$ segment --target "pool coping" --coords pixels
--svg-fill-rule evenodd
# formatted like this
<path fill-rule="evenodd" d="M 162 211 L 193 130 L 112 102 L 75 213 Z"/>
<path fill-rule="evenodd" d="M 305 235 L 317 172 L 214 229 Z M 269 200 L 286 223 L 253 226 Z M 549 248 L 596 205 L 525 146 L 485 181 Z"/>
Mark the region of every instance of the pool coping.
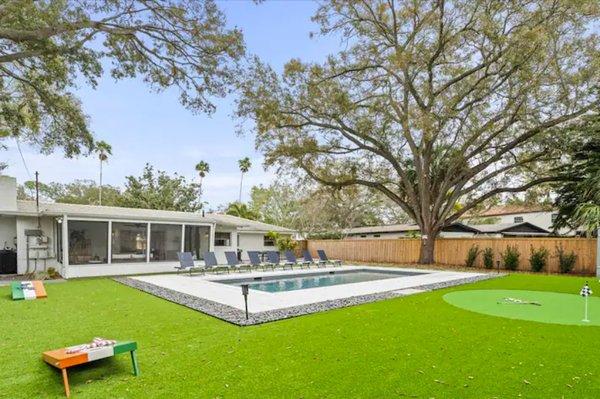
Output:
<path fill-rule="evenodd" d="M 112 280 L 130 287 L 169 301 L 192 309 L 238 326 L 248 326 L 266 323 L 316 313 L 368 303 L 416 294 L 500 277 L 507 274 L 493 274 L 489 273 L 453 280 L 420 285 L 403 289 L 349 297 L 284 308 L 252 313 L 251 312 L 246 320 L 245 312 L 234 307 L 153 284 L 128 277 L 116 277 Z"/>

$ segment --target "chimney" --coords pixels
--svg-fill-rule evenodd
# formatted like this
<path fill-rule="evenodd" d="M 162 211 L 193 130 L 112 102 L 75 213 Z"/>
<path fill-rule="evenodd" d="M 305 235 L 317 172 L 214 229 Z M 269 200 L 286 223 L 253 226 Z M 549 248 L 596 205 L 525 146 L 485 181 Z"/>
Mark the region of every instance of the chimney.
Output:
<path fill-rule="evenodd" d="M 17 211 L 17 185 L 16 178 L 4 175 L 0 175 L 0 211 Z"/>

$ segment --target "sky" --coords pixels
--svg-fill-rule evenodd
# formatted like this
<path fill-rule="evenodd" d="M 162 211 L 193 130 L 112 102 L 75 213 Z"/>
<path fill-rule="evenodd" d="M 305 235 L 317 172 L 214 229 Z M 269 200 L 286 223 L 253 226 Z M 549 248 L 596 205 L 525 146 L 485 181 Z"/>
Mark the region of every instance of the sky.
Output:
<path fill-rule="evenodd" d="M 163 93 L 153 93 L 141 79 L 115 81 L 109 76 L 104 76 L 95 90 L 84 86 L 75 89 L 90 120 L 90 126 L 97 140 L 103 140 L 112 145 L 113 154 L 103 169 L 103 183 L 123 187 L 126 175 L 140 176 L 145 163 L 149 163 L 170 174 L 177 173 L 189 179 L 197 179 L 194 167 L 199 160 L 207 161 L 212 169 L 203 182 L 203 201 L 207 201 L 209 210 L 238 199 L 240 176 L 237 160 L 247 156 L 252 160 L 253 168 L 244 178 L 243 200 L 248 201 L 251 186 L 260 184 L 267 185 L 276 178 L 275 171 L 263 170 L 261 154 L 254 150 L 254 137 L 250 135 L 241 137 L 235 132 L 238 121 L 233 117 L 234 96 L 216 100 L 217 111 L 211 115 L 195 115 L 179 104 L 177 91 L 173 90 Z M 228 25 L 240 28 L 243 32 L 248 54 L 255 54 L 278 70 L 290 59 L 297 57 L 305 61 L 322 61 L 328 54 L 337 52 L 340 43 L 333 38 L 309 38 L 309 33 L 319 29 L 310 19 L 317 7 L 313 1 L 268 1 L 257 4 L 249 1 L 218 1 L 227 18 Z M 68 182 L 78 179 L 98 180 L 99 166 L 96 156 L 65 159 L 60 151 L 47 155 L 40 154 L 35 148 L 21 144 L 26 165 L 32 176 L 38 170 L 42 182 Z M 7 142 L 9 149 L 1 154 L 9 166 L 3 173 L 16 177 L 19 183 L 31 179 L 22 161 L 15 142 Z"/>

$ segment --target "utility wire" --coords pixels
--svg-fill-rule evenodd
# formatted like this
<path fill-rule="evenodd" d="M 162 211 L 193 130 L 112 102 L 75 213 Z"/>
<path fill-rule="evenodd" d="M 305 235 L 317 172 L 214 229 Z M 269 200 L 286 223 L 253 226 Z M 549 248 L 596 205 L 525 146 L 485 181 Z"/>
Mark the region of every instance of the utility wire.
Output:
<path fill-rule="evenodd" d="M 20 145 L 19 139 L 15 137 L 15 141 L 23 163 L 25 169 L 30 179 L 32 178 L 32 177 L 26 162 L 22 151 Z"/>

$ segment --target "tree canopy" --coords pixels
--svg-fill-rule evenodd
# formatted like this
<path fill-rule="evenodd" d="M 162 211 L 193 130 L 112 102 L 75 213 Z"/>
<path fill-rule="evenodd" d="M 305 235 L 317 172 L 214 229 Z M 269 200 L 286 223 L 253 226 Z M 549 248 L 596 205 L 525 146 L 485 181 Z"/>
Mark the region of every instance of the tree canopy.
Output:
<path fill-rule="evenodd" d="M 389 201 L 380 194 L 371 192 L 363 187 L 354 186 L 341 189 L 335 189 L 299 181 L 290 182 L 282 181 L 277 181 L 268 186 L 252 186 L 249 208 L 257 214 L 259 221 L 290 228 L 295 230 L 305 237 L 322 234 L 343 235 L 343 229 L 360 226 L 406 222 L 405 214 L 393 211 L 398 206 L 390 206 Z"/>
<path fill-rule="evenodd" d="M 199 184 L 188 181 L 183 177 L 176 174 L 171 176 L 160 170 L 156 170 L 147 163 L 140 177 L 126 176 L 125 189 L 108 185 L 103 185 L 103 194 L 102 205 L 111 206 L 192 212 L 198 211 L 203 207 L 197 194 Z M 94 205 L 98 205 L 99 195 L 99 186 L 93 180 L 77 180 L 71 183 L 39 183 L 40 197 L 44 200 L 52 202 Z M 35 181 L 27 181 L 19 188 L 18 199 L 31 200 L 35 199 Z"/>
<path fill-rule="evenodd" d="M 559 209 L 559 213 L 554 223 L 554 228 L 561 228 L 582 229 L 588 232 L 593 232 L 600 229 L 600 113 L 587 118 L 581 123 L 571 128 L 571 133 L 572 140 L 565 149 L 565 154 L 568 160 L 560 170 L 561 175 L 565 177 L 563 183 L 556 186 L 557 197 L 555 203 Z"/>
<path fill-rule="evenodd" d="M 106 68 L 115 80 L 140 76 L 156 92 L 172 87 L 179 89 L 181 104 L 194 111 L 211 112 L 215 109 L 210 97 L 226 95 L 236 74 L 237 62 L 244 51 L 240 30 L 225 28 L 225 18 L 212 0 L 109 0 L 47 1 L 11 0 L 0 3 L 0 138 L 13 137 L 39 146 L 43 152 L 49 152 L 58 147 L 63 148 L 66 157 L 93 150 L 93 140 L 83 108 L 71 89 L 82 82 L 94 88 Z"/>
<path fill-rule="evenodd" d="M 74 182 L 68 183 L 60 183 L 52 182 L 47 184 L 43 183 L 39 183 L 39 193 L 42 200 L 53 202 L 92 205 L 97 205 L 99 200 L 99 187 L 95 181 L 91 180 L 75 180 Z M 120 188 L 108 185 L 103 185 L 103 205 L 110 206 L 119 206 L 119 201 L 121 197 L 121 193 Z M 35 181 L 26 181 L 23 185 L 19 187 L 18 198 L 24 200 L 35 200 Z"/>
<path fill-rule="evenodd" d="M 434 239 L 442 229 L 485 201 L 499 195 L 524 191 L 539 184 L 556 180 L 556 176 L 548 173 L 549 167 L 560 161 L 560 149 L 565 135 L 556 135 L 552 128 L 566 125 L 599 106 L 598 94 L 600 62 L 598 38 L 588 29 L 600 13 L 597 1 L 560 2 L 549 0 L 530 2 L 504 2 L 488 0 L 473 0 L 396 2 L 382 0 L 329 1 L 322 4 L 313 19 L 321 25 L 321 35 L 338 34 L 345 43 L 342 50 L 322 63 L 309 63 L 296 59 L 289 61 L 281 75 L 257 59 L 243 86 L 238 114 L 254 120 L 257 147 L 265 154 L 266 164 L 300 169 L 317 182 L 331 187 L 366 186 L 382 193 L 393 201 L 419 225 L 423 234 L 420 263 L 433 262 Z"/>
<path fill-rule="evenodd" d="M 155 171 L 151 165 L 146 164 L 141 176 L 137 177 L 133 176 L 127 176 L 124 190 L 118 204 L 124 207 L 169 210 L 187 212 L 194 212 L 198 211 L 203 207 L 197 194 L 199 189 L 199 184 L 187 181 L 185 177 L 175 174 L 171 176 L 160 170 Z"/>

